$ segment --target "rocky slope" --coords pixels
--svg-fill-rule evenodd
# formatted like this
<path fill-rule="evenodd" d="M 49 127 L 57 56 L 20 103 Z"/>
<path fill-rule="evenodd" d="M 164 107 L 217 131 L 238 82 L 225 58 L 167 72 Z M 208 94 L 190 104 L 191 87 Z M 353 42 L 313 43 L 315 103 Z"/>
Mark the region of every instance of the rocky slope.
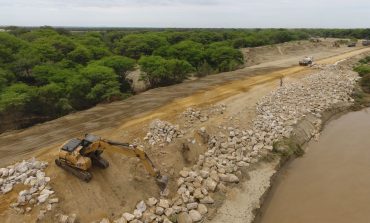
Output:
<path fill-rule="evenodd" d="M 358 76 L 350 71 L 340 69 L 336 66 L 321 67 L 318 72 L 308 76 L 297 82 L 287 84 L 263 98 L 257 105 L 257 117 L 253 122 L 252 129 L 241 129 L 235 126 L 229 126 L 221 130 L 218 135 L 211 136 L 208 142 L 208 151 L 203 155 L 199 156 L 198 163 L 191 168 L 185 168 L 179 173 L 180 177 L 177 181 L 177 195 L 170 199 L 163 198 L 159 199 L 151 198 L 146 201 L 141 201 L 133 213 L 124 213 L 122 217 L 114 222 L 169 222 L 175 218 L 180 222 L 200 222 L 207 213 L 207 207 L 215 202 L 213 195 L 217 190 L 222 190 L 229 185 L 240 182 L 242 168 L 259 161 L 265 154 L 273 150 L 273 143 L 290 136 L 296 123 L 306 115 L 310 114 L 317 118 L 315 123 L 316 129 L 310 134 L 317 135 L 319 130 L 321 113 L 336 104 L 342 102 L 353 102 L 351 96 Z"/>

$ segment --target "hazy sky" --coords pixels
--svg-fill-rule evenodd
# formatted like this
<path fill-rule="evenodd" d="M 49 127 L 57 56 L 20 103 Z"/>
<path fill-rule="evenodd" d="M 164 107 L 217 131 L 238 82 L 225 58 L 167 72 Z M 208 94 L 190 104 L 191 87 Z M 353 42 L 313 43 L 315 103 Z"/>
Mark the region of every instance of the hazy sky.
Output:
<path fill-rule="evenodd" d="M 370 28 L 370 0 L 0 0 L 0 25 L 9 25 L 38 26 L 42 25 L 63 26 L 108 26 L 131 27 L 224 27 L 248 28 L 259 27 L 286 27 L 291 28 L 300 27 L 365 28 Z"/>

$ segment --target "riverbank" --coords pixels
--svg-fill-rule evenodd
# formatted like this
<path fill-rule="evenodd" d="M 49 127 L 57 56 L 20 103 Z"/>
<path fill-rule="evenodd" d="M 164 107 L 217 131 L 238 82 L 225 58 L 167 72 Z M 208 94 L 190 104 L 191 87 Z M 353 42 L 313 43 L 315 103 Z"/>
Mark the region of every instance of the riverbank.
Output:
<path fill-rule="evenodd" d="M 302 155 L 304 146 L 308 142 L 313 138 L 318 138 L 320 131 L 327 121 L 336 116 L 350 110 L 355 102 L 351 97 L 347 102 L 342 101 L 332 100 L 331 95 L 326 93 L 328 99 L 334 101 L 324 109 L 314 115 L 312 112 L 303 112 L 298 108 L 305 107 L 312 108 L 310 97 L 317 97 L 318 92 L 312 94 L 312 91 L 307 91 L 307 94 L 304 93 L 300 95 L 301 103 L 298 102 L 299 106 L 293 101 L 293 107 L 297 109 L 298 116 L 300 116 L 299 120 L 292 127 L 292 131 L 290 135 L 279 140 L 273 145 L 273 152 L 267 155 L 258 163 L 253 165 L 252 169 L 249 173 L 250 178 L 239 186 L 230 190 L 226 196 L 227 198 L 217 211 L 210 222 L 258 222 L 261 211 L 261 206 L 269 195 L 269 192 L 275 180 L 284 166 L 297 156 Z M 356 79 L 357 74 L 353 73 L 348 65 L 353 62 L 345 62 L 341 69 L 334 65 L 323 69 L 329 69 L 340 75 L 347 73 Z M 322 80 L 322 83 L 315 83 L 321 88 L 329 88 L 334 86 L 328 86 L 327 80 Z M 348 88 L 352 92 L 346 92 L 348 96 L 352 94 L 355 86 L 355 80 Z M 283 97 L 277 97 L 282 101 L 292 103 L 291 101 Z M 298 88 L 306 89 L 305 87 L 299 86 Z M 337 93 L 341 94 L 339 88 Z M 336 80 L 340 82 L 344 80 Z"/>
<path fill-rule="evenodd" d="M 370 175 L 368 170 L 370 167 L 368 160 L 370 153 L 369 147 L 370 141 L 368 134 L 370 127 L 370 110 L 368 108 L 358 111 L 349 112 L 332 119 L 326 124 L 318 141 L 311 140 L 306 146 L 306 153 L 302 158 L 296 159 L 287 165 L 281 170 L 273 185 L 272 189 L 262 208 L 262 214 L 261 219 L 255 222 L 269 223 L 282 222 L 289 223 L 334 222 L 343 223 L 350 222 L 367 223 L 370 216 L 368 211 L 368 207 L 370 190 Z"/>
<path fill-rule="evenodd" d="M 368 185 L 365 174 L 367 159 L 361 161 L 362 157 L 367 153 L 366 136 L 367 127 L 363 128 L 367 120 L 359 120 L 359 116 L 364 119 L 369 110 L 370 95 L 365 93 L 358 82 L 352 95 L 354 102 L 350 104 L 337 106 L 324 113 L 321 119 L 323 129 L 329 126 L 329 130 L 324 131 L 324 139 L 297 141 L 302 144 L 303 152 L 309 149 L 310 154 L 305 155 L 303 160 L 295 160 L 295 155 L 280 158 L 276 167 L 276 171 L 271 178 L 271 185 L 259 202 L 263 205 L 256 212 L 254 223 L 276 222 L 346 222 L 356 220 L 356 222 L 367 222 L 368 217 L 364 208 L 369 201 L 360 197 L 368 197 Z M 344 215 L 332 214 L 334 212 L 347 213 Z M 338 206 L 338 197 L 344 201 Z M 337 133 L 332 129 L 337 125 Z M 356 192 L 353 191 L 353 186 L 357 187 Z M 324 145 L 319 149 L 320 142 Z M 307 125 L 304 129 L 311 129 Z M 352 59 L 349 64 L 354 64 Z M 350 129 L 346 133 L 344 129 Z M 358 151 L 362 147 L 363 152 Z M 313 213 L 308 215 L 305 213 Z"/>
<path fill-rule="evenodd" d="M 261 204 L 259 208 L 255 210 L 255 217 L 252 223 L 260 223 L 264 212 L 265 212 L 269 202 L 270 202 L 275 191 L 277 182 L 282 180 L 285 172 L 290 163 L 294 161 L 298 157 L 303 156 L 307 148 L 307 144 L 313 140 L 318 141 L 318 135 L 313 135 L 309 132 L 316 131 L 315 122 L 315 117 L 308 115 L 301 120 L 295 127 L 293 136 L 285 141 L 281 141 L 276 149 L 280 156 L 275 156 L 269 166 L 274 170 L 270 177 L 269 181 L 269 185 L 261 196 L 259 203 Z M 335 105 L 331 108 L 323 112 L 321 119 L 321 124 L 319 132 L 324 129 L 327 124 L 341 116 L 346 114 L 352 111 L 353 104 L 349 103 L 341 103 Z M 280 151 L 285 150 L 286 152 L 281 153 Z"/>

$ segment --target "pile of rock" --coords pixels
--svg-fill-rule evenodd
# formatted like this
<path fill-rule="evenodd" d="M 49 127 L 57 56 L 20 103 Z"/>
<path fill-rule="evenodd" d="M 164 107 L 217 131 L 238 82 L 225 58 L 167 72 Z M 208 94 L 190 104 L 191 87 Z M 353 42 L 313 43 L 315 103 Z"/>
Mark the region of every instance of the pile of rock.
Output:
<path fill-rule="evenodd" d="M 215 105 L 211 106 L 208 110 L 210 111 L 208 111 L 209 115 L 215 115 L 222 114 L 226 111 L 226 107 L 227 108 L 225 104 L 218 104 L 220 105 Z"/>
<path fill-rule="evenodd" d="M 257 106 L 257 111 L 258 115 L 254 123 L 253 129 L 260 135 L 256 137 L 265 139 L 264 144 L 271 145 L 271 141 L 277 140 L 282 137 L 289 137 L 294 125 L 305 115 L 310 113 L 318 118 L 316 124 L 318 128 L 321 123 L 320 119 L 321 113 L 336 104 L 346 102 L 350 103 L 353 102 L 351 95 L 353 91 L 357 77 L 356 73 L 350 72 L 344 72 L 338 69 L 333 65 L 320 72 L 307 77 L 298 82 L 290 84 L 275 91 L 260 101 Z"/>
<path fill-rule="evenodd" d="M 351 97 L 357 77 L 353 72 L 342 72 L 334 67 L 330 67 L 303 79 L 298 82 L 285 85 L 262 99 L 257 105 L 257 116 L 253 123 L 252 128 L 244 130 L 234 127 L 224 128 L 228 133 L 221 132 L 217 135 L 210 137 L 208 141 L 208 150 L 204 155 L 200 155 L 197 163 L 189 169 L 185 168 L 179 172 L 179 177 L 177 181 L 177 195 L 170 200 L 151 198 L 138 204 L 133 214 L 124 213 L 121 218 L 116 220 L 117 223 L 128 222 L 170 222 L 176 218 L 177 222 L 201 222 L 207 212 L 207 205 L 215 203 L 211 195 L 217 191 L 224 191 L 226 186 L 239 182 L 241 175 L 241 169 L 257 161 L 261 156 L 261 152 L 272 151 L 274 142 L 284 137 L 289 137 L 295 124 L 306 115 L 310 113 L 317 117 L 316 127 L 318 132 L 320 125 L 320 113 L 337 103 L 353 101 Z M 187 113 L 197 118 L 200 113 L 188 108 Z M 315 135 L 316 131 L 310 134 Z"/>
<path fill-rule="evenodd" d="M 0 177 L 1 194 L 5 194 L 10 192 L 16 184 L 22 184 L 27 186 L 30 188 L 20 191 L 18 194 L 17 201 L 9 205 L 19 213 L 30 212 L 35 205 L 39 205 L 46 204 L 46 210 L 51 210 L 53 205 L 59 201 L 54 195 L 54 191 L 52 189 L 48 184 L 50 181 L 50 177 L 45 176 L 44 168 L 45 169 L 49 163 L 39 161 L 33 158 L 9 166 L 5 168 L 0 169 Z"/>
<path fill-rule="evenodd" d="M 180 130 L 178 125 L 173 125 L 169 122 L 156 119 L 150 124 L 148 133 L 146 135 L 144 139 L 145 140 L 151 145 L 154 145 L 158 143 L 168 143 L 172 142 L 175 138 L 179 138 L 183 136 L 183 132 Z"/>
<path fill-rule="evenodd" d="M 205 215 L 208 211 L 206 206 L 203 204 L 199 204 L 195 202 L 184 205 L 180 204 L 180 201 L 175 199 L 170 200 L 166 199 L 157 199 L 153 197 L 146 201 L 140 201 L 136 206 L 136 208 L 133 213 L 123 213 L 121 217 L 113 221 L 115 223 L 124 223 L 128 222 L 132 223 L 151 222 L 156 222 L 171 223 L 177 219 L 177 222 L 198 222 L 202 219 L 202 215 Z M 109 219 L 105 218 L 100 221 L 100 223 L 110 223 Z"/>
<path fill-rule="evenodd" d="M 226 105 L 222 104 L 218 105 L 214 105 L 210 107 L 207 109 L 201 110 L 194 107 L 190 107 L 185 110 L 182 114 L 188 124 L 192 124 L 197 121 L 203 122 L 207 121 L 210 117 L 215 115 L 222 114 L 224 113 L 226 109 Z"/>
<path fill-rule="evenodd" d="M 198 109 L 193 107 L 190 107 L 186 109 L 182 114 L 185 118 L 187 122 L 191 123 L 195 123 L 193 122 L 200 120 L 203 122 L 208 120 L 208 116 L 203 114 L 202 114 L 201 110 Z"/>

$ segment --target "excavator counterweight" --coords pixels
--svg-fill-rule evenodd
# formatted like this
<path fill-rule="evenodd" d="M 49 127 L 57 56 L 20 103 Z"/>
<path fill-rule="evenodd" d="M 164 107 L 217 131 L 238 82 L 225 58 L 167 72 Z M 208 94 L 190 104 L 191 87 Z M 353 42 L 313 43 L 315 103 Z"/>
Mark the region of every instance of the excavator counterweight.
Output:
<path fill-rule="evenodd" d="M 92 166 L 96 166 L 100 168 L 104 169 L 109 167 L 109 162 L 101 157 L 101 155 L 105 150 L 116 153 L 121 153 L 129 157 L 136 157 L 140 159 L 146 169 L 155 179 L 161 191 L 166 189 L 168 182 L 168 177 L 161 175 L 145 152 L 139 149 L 135 146 L 127 143 L 116 142 L 101 138 L 97 136 L 89 134 L 86 134 L 84 138 L 75 138 L 68 141 L 62 145 L 59 151 L 59 156 L 55 161 L 56 165 L 71 173 L 77 177 L 87 182 L 91 181 L 92 175 L 89 170 Z"/>

